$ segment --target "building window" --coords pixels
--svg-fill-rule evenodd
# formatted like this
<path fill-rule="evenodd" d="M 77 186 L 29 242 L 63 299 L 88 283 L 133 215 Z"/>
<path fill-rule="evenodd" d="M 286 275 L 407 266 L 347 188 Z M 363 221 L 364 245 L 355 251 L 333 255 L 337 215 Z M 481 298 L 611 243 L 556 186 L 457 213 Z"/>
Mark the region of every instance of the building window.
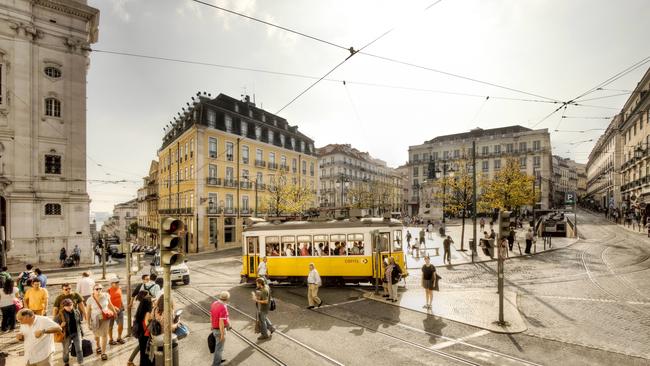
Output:
<path fill-rule="evenodd" d="M 209 178 L 217 178 L 217 166 L 212 164 L 209 164 L 209 168 L 208 173 Z"/>
<path fill-rule="evenodd" d="M 525 142 L 520 142 L 519 145 L 519 151 L 521 152 L 525 152 L 527 149 L 527 143 Z"/>
<path fill-rule="evenodd" d="M 225 204 L 225 208 L 230 210 L 233 209 L 233 195 L 231 194 L 226 194 Z"/>
<path fill-rule="evenodd" d="M 245 195 L 243 196 L 242 197 L 242 210 L 247 212 L 249 209 L 249 197 Z"/>
<path fill-rule="evenodd" d="M 311 162 L 310 165 L 310 176 L 314 176 L 315 170 L 315 166 L 313 162 Z"/>
<path fill-rule="evenodd" d="M 247 169 L 243 169 L 242 172 L 242 179 L 244 179 L 247 183 L 249 180 L 249 171 Z"/>
<path fill-rule="evenodd" d="M 541 148 L 541 144 L 539 140 L 535 140 L 537 141 L 533 141 L 533 150 L 535 151 L 539 151 Z"/>
<path fill-rule="evenodd" d="M 45 173 L 48 174 L 61 174 L 61 156 L 57 155 L 45 155 Z"/>
<path fill-rule="evenodd" d="M 0 105 L 3 105 L 5 102 L 5 93 L 6 87 L 5 85 L 6 81 L 5 72 L 6 68 L 4 63 L 0 63 Z M 2 62 L 4 57 L 4 56 L 1 52 L 0 55 L 0 62 Z"/>
<path fill-rule="evenodd" d="M 295 149 L 295 143 L 296 141 L 294 137 L 291 137 L 290 140 L 291 145 L 291 149 Z"/>
<path fill-rule="evenodd" d="M 61 71 L 59 68 L 52 66 L 46 66 L 44 70 L 45 75 L 51 78 L 55 78 L 56 79 L 61 77 Z"/>
<path fill-rule="evenodd" d="M 259 185 L 263 184 L 263 174 L 262 172 L 258 172 L 256 175 L 256 184 Z"/>
<path fill-rule="evenodd" d="M 419 169 L 416 165 L 416 167 L 413 167 L 413 176 L 416 177 L 419 175 Z"/>
<path fill-rule="evenodd" d="M 243 121 L 241 121 L 240 128 L 240 132 L 242 136 L 246 137 L 248 134 L 248 126 L 247 122 Z"/>
<path fill-rule="evenodd" d="M 455 151 L 454 149 L 453 156 L 454 159 L 458 159 L 460 156 L 460 150 L 456 149 Z"/>
<path fill-rule="evenodd" d="M 443 159 L 449 159 L 450 155 L 449 156 L 449 151 L 443 151 Z"/>
<path fill-rule="evenodd" d="M 216 113 L 214 110 L 208 109 L 207 112 L 207 118 L 208 126 L 212 128 L 216 128 Z"/>
<path fill-rule="evenodd" d="M 270 165 L 275 164 L 275 154 L 274 152 L 270 152 L 269 155 L 269 163 Z"/>
<path fill-rule="evenodd" d="M 193 165 L 190 165 L 189 174 L 189 179 L 194 179 L 194 172 Z"/>
<path fill-rule="evenodd" d="M 267 135 L 269 145 L 270 144 L 274 144 L 274 134 L 272 130 L 268 130 Z"/>
<path fill-rule="evenodd" d="M 508 143 L 507 145 L 506 143 L 506 153 L 512 153 L 513 151 L 513 145 L 512 143 Z"/>
<path fill-rule="evenodd" d="M 412 161 L 414 162 L 418 162 L 419 160 L 419 154 L 413 154 L 413 156 Z"/>
<path fill-rule="evenodd" d="M 287 163 L 287 161 L 286 156 L 282 155 L 281 157 L 281 161 L 280 162 L 281 168 L 284 168 L 288 166 Z"/>
<path fill-rule="evenodd" d="M 499 159 L 495 159 L 494 162 L 494 170 L 500 170 L 501 166 L 501 160 Z"/>
<path fill-rule="evenodd" d="M 263 160 L 263 153 L 262 149 L 256 149 L 256 162 L 261 163 Z"/>
<path fill-rule="evenodd" d="M 242 146 L 242 163 L 244 164 L 248 164 L 249 162 L 249 147 L 247 146 Z"/>
<path fill-rule="evenodd" d="M 61 117 L 61 104 L 59 100 L 55 98 L 46 98 L 45 101 L 45 114 L 46 116 L 55 117 Z"/>
<path fill-rule="evenodd" d="M 483 161 L 482 162 L 482 171 L 484 172 L 488 172 L 489 170 L 489 161 L 485 160 Z"/>
<path fill-rule="evenodd" d="M 229 161 L 233 161 L 234 159 L 234 147 L 233 143 L 229 142 L 226 142 L 226 160 Z"/>
<path fill-rule="evenodd" d="M 306 175 L 307 171 L 306 165 L 306 161 L 302 161 L 302 174 L 305 175 Z"/>
<path fill-rule="evenodd" d="M 234 184 L 232 183 L 234 180 L 234 171 L 232 167 L 226 167 L 226 172 L 225 176 L 226 184 L 230 185 Z"/>
<path fill-rule="evenodd" d="M 433 152 L 433 160 L 438 160 L 439 155 L 437 151 Z"/>
<path fill-rule="evenodd" d="M 45 205 L 45 215 L 59 216 L 62 214 L 61 205 L 56 203 L 48 203 L 46 204 Z"/>
<path fill-rule="evenodd" d="M 297 159 L 293 158 L 292 161 L 292 172 L 295 173 L 297 172 Z"/>
<path fill-rule="evenodd" d="M 210 137 L 209 140 L 209 154 L 210 158 L 216 158 L 217 156 L 217 140 L 216 138 Z"/>
<path fill-rule="evenodd" d="M 520 168 L 526 168 L 527 161 L 527 157 L 521 157 L 520 160 Z"/>
<path fill-rule="evenodd" d="M 303 152 L 304 152 L 305 148 L 305 143 L 304 141 L 300 141 L 300 151 Z"/>
<path fill-rule="evenodd" d="M 260 126 L 256 126 L 255 128 L 255 132 L 256 140 L 260 141 L 261 140 L 262 132 L 262 128 Z"/>
<path fill-rule="evenodd" d="M 285 147 L 285 135 L 281 134 L 280 135 L 280 142 L 282 147 Z"/>
<path fill-rule="evenodd" d="M 540 167 L 541 165 L 541 157 L 537 156 L 535 156 L 534 155 L 533 160 L 534 167 Z"/>
<path fill-rule="evenodd" d="M 501 145 L 494 145 L 494 153 L 496 154 L 500 154 L 501 152 Z"/>
<path fill-rule="evenodd" d="M 232 118 L 231 116 L 226 114 L 225 117 L 225 126 L 226 132 L 232 132 Z"/>
<path fill-rule="evenodd" d="M 190 157 L 193 157 L 194 145 L 194 139 L 191 139 L 190 142 L 189 147 L 190 153 Z"/>

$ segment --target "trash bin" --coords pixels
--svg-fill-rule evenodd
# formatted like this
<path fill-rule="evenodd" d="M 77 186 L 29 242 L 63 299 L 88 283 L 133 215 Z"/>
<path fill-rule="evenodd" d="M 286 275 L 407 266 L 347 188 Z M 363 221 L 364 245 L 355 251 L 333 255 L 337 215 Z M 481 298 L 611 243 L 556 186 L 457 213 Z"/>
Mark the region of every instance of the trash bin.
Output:
<path fill-rule="evenodd" d="M 154 361 L 156 366 L 164 366 L 164 354 L 163 356 L 164 337 L 163 335 L 153 336 L 154 353 L 155 357 Z M 179 366 L 178 346 L 178 342 L 176 334 L 172 334 L 172 366 Z"/>

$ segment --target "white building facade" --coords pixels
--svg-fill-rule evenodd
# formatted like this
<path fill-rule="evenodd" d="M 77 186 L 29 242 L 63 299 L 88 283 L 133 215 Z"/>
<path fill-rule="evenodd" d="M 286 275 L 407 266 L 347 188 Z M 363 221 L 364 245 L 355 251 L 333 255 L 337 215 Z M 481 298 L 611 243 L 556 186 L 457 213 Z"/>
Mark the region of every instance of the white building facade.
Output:
<path fill-rule="evenodd" d="M 87 48 L 97 41 L 99 11 L 86 5 L 86 1 L 16 0 L 0 2 L 0 135 L 0 225 L 5 226 L 7 239 L 13 241 L 13 249 L 8 253 L 9 261 L 49 262 L 57 261 L 59 252 L 62 247 L 70 252 L 77 244 L 82 250 L 82 262 L 89 262 L 92 256 L 89 227 L 89 199 L 86 188 L 86 77 L 89 60 Z"/>

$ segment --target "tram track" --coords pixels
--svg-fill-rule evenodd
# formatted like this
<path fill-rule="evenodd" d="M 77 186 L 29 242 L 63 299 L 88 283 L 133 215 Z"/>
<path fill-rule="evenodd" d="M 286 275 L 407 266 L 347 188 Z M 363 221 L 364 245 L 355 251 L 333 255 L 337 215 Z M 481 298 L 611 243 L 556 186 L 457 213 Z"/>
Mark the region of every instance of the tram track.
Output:
<path fill-rule="evenodd" d="M 295 338 L 286 334 L 280 330 L 276 330 L 273 334 L 278 335 L 307 350 L 321 359 L 322 359 L 333 365 L 344 366 L 344 364 L 306 344 Z M 256 343 L 247 338 L 239 332 L 234 329 L 230 331 L 235 333 L 237 336 L 250 346 L 257 350 L 278 365 L 287 365 L 282 361 Z M 202 306 L 188 295 L 179 291 L 175 291 L 175 294 L 180 294 L 180 296 L 190 302 L 202 312 L 209 317 L 210 315 L 209 311 Z M 255 321 L 257 318 L 235 306 L 228 304 L 228 308 L 251 320 Z M 192 289 L 213 300 L 217 298 L 194 286 L 188 286 Z"/>

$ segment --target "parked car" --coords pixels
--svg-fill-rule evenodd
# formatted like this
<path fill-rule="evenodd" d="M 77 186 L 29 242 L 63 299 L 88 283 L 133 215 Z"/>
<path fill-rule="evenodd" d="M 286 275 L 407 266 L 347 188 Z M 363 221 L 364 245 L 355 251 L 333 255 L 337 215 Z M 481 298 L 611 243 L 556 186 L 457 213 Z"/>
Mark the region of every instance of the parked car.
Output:
<path fill-rule="evenodd" d="M 187 265 L 187 258 L 185 261 L 179 264 L 171 266 L 171 283 L 178 282 L 183 282 L 184 285 L 190 285 L 190 271 Z M 162 276 L 163 270 L 160 260 L 160 253 L 156 252 L 150 264 L 150 273 Z"/>

